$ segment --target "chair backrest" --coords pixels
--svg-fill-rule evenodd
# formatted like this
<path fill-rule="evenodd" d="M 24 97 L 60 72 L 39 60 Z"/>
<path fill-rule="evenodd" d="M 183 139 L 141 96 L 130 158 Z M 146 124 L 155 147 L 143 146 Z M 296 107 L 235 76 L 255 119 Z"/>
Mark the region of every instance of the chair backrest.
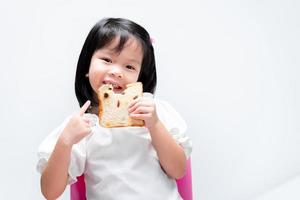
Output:
<path fill-rule="evenodd" d="M 192 180 L 191 167 L 191 163 L 190 159 L 187 161 L 186 172 L 185 176 L 180 179 L 176 180 L 178 188 L 178 190 L 183 200 L 192 200 Z M 70 200 L 86 200 L 86 191 L 84 179 L 84 175 L 80 175 L 82 176 L 78 177 L 77 176 L 78 180 L 76 183 L 72 184 L 70 189 L 71 195 L 71 196 Z"/>

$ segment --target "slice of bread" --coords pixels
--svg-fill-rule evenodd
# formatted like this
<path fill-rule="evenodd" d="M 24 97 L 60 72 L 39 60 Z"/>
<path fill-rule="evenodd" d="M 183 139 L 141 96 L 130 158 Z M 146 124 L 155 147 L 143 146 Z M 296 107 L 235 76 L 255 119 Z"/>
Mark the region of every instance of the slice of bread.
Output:
<path fill-rule="evenodd" d="M 141 82 L 132 83 L 127 85 L 125 90 L 121 93 L 114 93 L 112 85 L 107 84 L 103 85 L 98 89 L 99 109 L 99 121 L 100 125 L 108 128 L 115 127 L 138 126 L 144 126 L 144 120 L 139 120 L 133 119 L 129 117 L 128 108 L 129 103 L 133 100 L 143 95 L 143 87 Z"/>

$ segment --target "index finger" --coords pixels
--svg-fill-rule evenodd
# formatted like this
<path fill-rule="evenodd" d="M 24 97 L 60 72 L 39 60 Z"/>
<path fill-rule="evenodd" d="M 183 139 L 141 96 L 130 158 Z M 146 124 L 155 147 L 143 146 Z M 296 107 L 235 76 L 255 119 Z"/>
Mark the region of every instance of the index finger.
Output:
<path fill-rule="evenodd" d="M 85 103 L 80 109 L 78 113 L 81 117 L 86 111 L 89 107 L 91 102 L 89 101 L 91 100 L 87 100 Z"/>

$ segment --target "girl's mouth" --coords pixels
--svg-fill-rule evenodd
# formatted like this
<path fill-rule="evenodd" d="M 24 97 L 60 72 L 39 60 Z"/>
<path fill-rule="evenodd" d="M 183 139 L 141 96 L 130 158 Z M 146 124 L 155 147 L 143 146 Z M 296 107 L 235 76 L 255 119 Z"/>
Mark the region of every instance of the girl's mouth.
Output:
<path fill-rule="evenodd" d="M 113 91 L 116 93 L 121 93 L 123 91 L 123 87 L 121 86 L 117 83 L 113 81 L 110 81 L 106 80 L 108 81 L 103 81 L 103 84 L 108 84 L 112 86 L 113 87 Z"/>

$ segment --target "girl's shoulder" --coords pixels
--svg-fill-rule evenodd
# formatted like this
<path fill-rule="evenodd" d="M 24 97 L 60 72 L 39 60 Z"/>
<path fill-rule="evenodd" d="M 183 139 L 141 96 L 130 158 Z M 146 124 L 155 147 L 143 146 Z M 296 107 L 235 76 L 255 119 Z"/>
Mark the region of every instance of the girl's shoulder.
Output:
<path fill-rule="evenodd" d="M 172 104 L 165 100 L 154 98 L 154 102 L 156 107 L 157 114 L 160 119 L 167 124 L 176 124 L 181 126 L 183 128 L 181 129 L 186 129 L 186 123 L 182 116 L 181 115 L 172 105 Z"/>
<path fill-rule="evenodd" d="M 154 98 L 154 101 L 157 111 L 160 112 L 168 114 L 168 113 L 174 115 L 178 116 L 180 115 L 176 109 L 174 108 L 172 104 L 165 100 L 160 99 L 156 98 Z"/>
<path fill-rule="evenodd" d="M 154 97 L 154 95 L 150 93 L 143 93 L 143 96 L 147 98 L 153 99 L 154 102 L 157 108 L 158 109 L 162 111 L 169 112 L 167 111 L 172 112 L 176 112 L 176 110 L 174 108 L 168 101 Z"/>

